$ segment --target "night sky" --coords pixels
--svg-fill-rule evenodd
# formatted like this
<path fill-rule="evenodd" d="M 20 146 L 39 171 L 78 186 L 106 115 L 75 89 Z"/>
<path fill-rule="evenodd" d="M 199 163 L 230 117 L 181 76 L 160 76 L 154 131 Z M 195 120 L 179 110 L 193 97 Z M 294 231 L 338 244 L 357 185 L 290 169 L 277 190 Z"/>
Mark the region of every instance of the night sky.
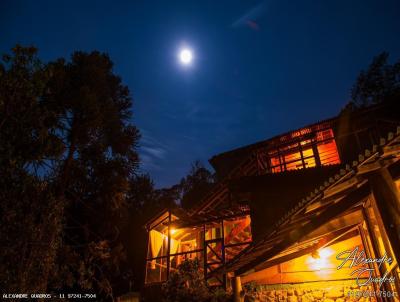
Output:
<path fill-rule="evenodd" d="M 354 1 L 288 1 L 284 0 L 260 1 L 133 1 L 38 1 L 0 0 L 0 53 L 6 52 L 17 43 L 38 46 L 40 58 L 46 61 L 62 56 L 67 58 L 75 50 L 99 50 L 108 53 L 115 64 L 115 71 L 130 88 L 134 101 L 134 122 L 142 132 L 140 151 L 143 171 L 149 172 L 158 187 L 169 186 L 179 181 L 188 171 L 192 162 L 198 159 L 205 163 L 213 155 L 267 138 L 286 131 L 336 115 L 349 99 L 349 91 L 360 70 L 367 67 L 373 56 L 385 50 L 389 52 L 391 62 L 400 59 L 400 0 Z M 193 65 L 184 67 L 178 63 L 177 52 L 184 43 L 194 50 Z"/>

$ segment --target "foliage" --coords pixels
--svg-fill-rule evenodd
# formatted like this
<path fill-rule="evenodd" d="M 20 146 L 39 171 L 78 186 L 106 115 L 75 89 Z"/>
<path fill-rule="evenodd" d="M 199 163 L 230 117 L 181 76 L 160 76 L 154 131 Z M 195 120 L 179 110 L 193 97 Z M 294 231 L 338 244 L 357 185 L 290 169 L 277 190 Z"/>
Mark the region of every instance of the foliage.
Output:
<path fill-rule="evenodd" d="M 56 268 L 56 256 L 60 243 L 59 233 L 61 233 L 63 204 L 56 200 L 48 187 L 33 177 L 22 173 L 18 176 L 11 179 L 3 179 L 5 174 L 1 173 L 0 198 L 0 205 L 2 217 L 0 225 L 1 243 L 0 256 L 2 260 L 0 264 L 0 287 L 11 292 L 45 292 L 47 288 L 47 283 Z"/>
<path fill-rule="evenodd" d="M 178 271 L 172 272 L 163 287 L 164 298 L 166 302 L 197 302 L 210 301 L 211 295 L 207 287 L 204 279 L 203 274 L 200 270 L 200 265 L 198 259 L 194 260 L 186 260 L 178 267 Z"/>
<path fill-rule="evenodd" d="M 32 47 L 24 48 L 16 45 L 12 55 L 5 55 L 0 63 L 0 213 L 2 218 L 0 222 L 0 240 L 2 248 L 0 250 L 0 287 L 10 292 L 46 292 L 48 281 L 56 267 L 56 256 L 60 243 L 60 236 L 62 228 L 64 204 L 61 200 L 57 199 L 42 168 L 48 158 L 60 156 L 62 149 L 61 143 L 54 133 L 54 128 L 56 124 L 55 114 L 47 109 L 43 99 L 50 76 L 49 69 L 39 61 L 36 55 L 36 49 Z"/>
<path fill-rule="evenodd" d="M 400 61 L 390 65 L 388 62 L 389 53 L 383 52 L 374 58 L 368 69 L 365 71 L 361 71 L 351 91 L 351 95 L 353 102 L 353 106 L 360 107 L 376 104 L 400 97 Z"/>
<path fill-rule="evenodd" d="M 46 93 L 47 85 L 50 78 L 50 69 L 37 58 L 37 50 L 33 47 L 24 48 L 17 45 L 13 50 L 13 55 L 4 55 L 0 68 L 0 163 L 1 167 L 11 173 L 29 168 L 32 172 L 36 172 L 46 159 L 60 155 L 63 151 L 61 142 L 54 133 L 56 124 L 56 114 L 48 110 L 43 98 Z"/>
<path fill-rule="evenodd" d="M 156 198 L 157 202 L 167 208 L 179 206 L 185 209 L 190 209 L 200 203 L 201 201 L 211 189 L 215 182 L 214 175 L 202 165 L 200 161 L 195 161 L 192 165 L 187 175 L 181 179 L 179 183 L 174 185 L 169 188 L 165 188 L 156 190 L 157 197 Z"/>
<path fill-rule="evenodd" d="M 69 280 L 74 280 L 70 286 L 75 289 L 90 289 L 109 297 L 113 296 L 113 279 L 120 274 L 120 263 L 125 259 L 125 252 L 121 242 L 120 233 L 125 221 L 121 219 L 128 208 L 125 197 L 129 189 L 129 182 L 137 170 L 138 160 L 136 145 L 139 138 L 138 130 L 130 123 L 132 115 L 131 108 L 132 102 L 128 88 L 121 83 L 121 79 L 112 72 L 113 64 L 107 55 L 95 51 L 90 53 L 76 52 L 72 55 L 70 63 L 60 59 L 50 64 L 54 76 L 49 83 L 50 94 L 45 97 L 51 110 L 57 113 L 58 123 L 56 132 L 63 142 L 65 150 L 62 157 L 54 162 L 56 174 L 55 187 L 56 194 L 68 202 L 66 222 L 70 228 L 64 231 L 65 251 L 60 252 L 59 261 L 63 269 L 59 275 L 67 275 Z"/>
<path fill-rule="evenodd" d="M 125 284 L 125 288 L 131 289 L 132 288 L 139 289 L 144 282 L 144 266 L 147 250 L 147 234 L 144 226 L 148 220 L 162 210 L 165 207 L 159 202 L 158 195 L 153 182 L 149 175 L 136 175 L 130 179 L 128 192 L 126 196 L 127 210 L 122 218 L 126 220 L 125 226 L 121 230 L 121 239 L 123 244 L 127 251 L 127 258 L 124 264 L 125 271 L 121 272 L 122 278 L 121 283 Z"/>
<path fill-rule="evenodd" d="M 143 281 L 143 268 L 146 250 L 146 233 L 143 227 L 146 221 L 164 208 L 181 206 L 186 209 L 196 206 L 214 186 L 214 175 L 198 162 L 193 164 L 187 176 L 170 188 L 156 189 L 150 177 L 138 174 L 139 157 L 136 149 L 140 133 L 132 123 L 132 100 L 128 89 L 114 72 L 112 63 L 108 55 L 97 52 L 74 52 L 70 60 L 60 59 L 46 64 L 40 61 L 35 48 L 16 46 L 10 55 L 4 55 L 0 64 L 0 213 L 2 217 L 0 224 L 0 287 L 8 292 L 45 292 L 67 290 L 97 292 L 99 300 L 112 300 L 114 296 L 134 288 L 138 290 Z M 400 97 L 400 62 L 391 65 L 387 63 L 388 55 L 384 53 L 375 58 L 367 71 L 361 72 L 352 91 L 353 102 L 348 104 L 347 108 L 350 112 L 364 106 L 392 100 Z M 222 290 L 210 291 L 205 284 L 198 262 L 185 261 L 176 272 L 171 274 L 164 287 L 166 301 L 227 301 L 231 298 Z"/>
<path fill-rule="evenodd" d="M 218 288 L 216 289 L 211 291 L 211 302 L 226 302 L 233 301 L 233 297 L 232 295 L 227 293 L 224 289 L 220 288 Z"/>
<path fill-rule="evenodd" d="M 70 288 L 76 290 L 91 289 L 105 297 L 113 297 L 114 280 L 120 275 L 120 262 L 124 260 L 125 252 L 119 232 L 127 222 L 123 218 L 128 208 L 126 197 L 130 187 L 130 181 L 137 171 L 138 161 L 136 146 L 139 136 L 138 130 L 131 124 L 131 110 L 132 102 L 128 88 L 121 83 L 121 79 L 113 73 L 111 61 L 108 56 L 95 51 L 90 53 L 75 52 L 69 62 L 61 59 L 45 64 L 38 59 L 36 48 L 16 46 L 11 55 L 4 56 L 0 68 L 0 181 L 1 213 L 4 218 L 0 224 L 2 248 L 1 259 L 17 259 L 18 265 L 13 261 L 2 262 L 1 272 L 4 276 L 2 286 L 9 291 L 32 291 L 37 292 Z"/>
<path fill-rule="evenodd" d="M 212 289 L 208 288 L 204 279 L 204 275 L 200 269 L 200 264 L 197 258 L 194 260 L 186 260 L 179 266 L 177 271 L 171 273 L 168 279 L 162 288 L 164 299 L 165 302 L 227 302 L 232 300 L 232 296 L 228 294 L 221 288 Z"/>
<path fill-rule="evenodd" d="M 197 160 L 192 166 L 190 171 L 188 175 L 182 179 L 178 186 L 180 190 L 181 197 L 179 202 L 182 207 L 187 209 L 191 208 L 200 202 L 210 190 L 215 182 L 214 177 L 209 170 L 208 170 Z"/>
<path fill-rule="evenodd" d="M 244 301 L 248 302 L 247 301 L 251 302 L 256 301 L 257 287 L 257 283 L 253 281 L 250 282 L 244 285 L 244 290 L 243 295 L 244 293 Z"/>

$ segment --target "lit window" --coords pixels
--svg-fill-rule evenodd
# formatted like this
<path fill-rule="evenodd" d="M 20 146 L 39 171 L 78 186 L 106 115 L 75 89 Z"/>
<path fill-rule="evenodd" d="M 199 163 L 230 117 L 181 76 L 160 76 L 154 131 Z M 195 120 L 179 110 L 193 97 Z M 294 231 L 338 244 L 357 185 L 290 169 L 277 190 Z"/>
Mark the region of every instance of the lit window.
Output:
<path fill-rule="evenodd" d="M 313 150 L 311 148 L 307 149 L 302 151 L 305 167 L 308 168 L 315 167 L 316 165 L 316 163 Z"/>
<path fill-rule="evenodd" d="M 279 146 L 277 149 L 268 151 L 268 155 L 270 159 L 270 171 L 273 173 L 277 173 L 290 170 L 315 167 L 317 166 L 317 157 L 322 166 L 327 165 L 339 164 L 340 160 L 336 144 L 334 138 L 334 134 L 332 129 L 327 129 L 325 130 L 315 132 L 314 136 L 310 138 L 310 130 L 303 133 L 308 135 L 302 140 L 296 143 L 291 142 L 287 145 Z M 295 137 L 300 136 L 296 134 Z"/>
<path fill-rule="evenodd" d="M 334 140 L 330 140 L 329 142 L 322 143 L 317 146 L 318 150 L 319 158 L 320 156 L 321 165 L 329 165 L 338 164 L 341 162 L 340 161 L 335 141 Z"/>

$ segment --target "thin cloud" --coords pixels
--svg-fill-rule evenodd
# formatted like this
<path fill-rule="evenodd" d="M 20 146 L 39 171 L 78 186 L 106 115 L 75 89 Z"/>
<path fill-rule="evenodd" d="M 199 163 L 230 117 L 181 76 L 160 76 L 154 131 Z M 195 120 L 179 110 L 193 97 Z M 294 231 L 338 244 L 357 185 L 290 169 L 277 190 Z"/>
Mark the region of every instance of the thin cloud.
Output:
<path fill-rule="evenodd" d="M 267 5 L 266 1 L 263 1 L 263 2 L 252 8 L 242 16 L 232 23 L 231 25 L 233 28 L 246 27 L 256 31 L 260 30 L 260 26 L 257 21 L 265 12 L 267 7 Z"/>
<path fill-rule="evenodd" d="M 140 141 L 139 150 L 139 154 L 141 161 L 141 168 L 146 171 L 155 170 L 161 170 L 161 163 L 166 157 L 168 150 L 168 146 L 164 144 L 159 140 L 152 137 L 150 133 L 144 129 L 141 129 L 142 137 Z"/>
<path fill-rule="evenodd" d="M 145 146 L 141 147 L 142 152 L 145 153 L 149 154 L 160 159 L 162 159 L 165 157 L 166 151 L 165 149 L 158 147 L 154 147 Z"/>

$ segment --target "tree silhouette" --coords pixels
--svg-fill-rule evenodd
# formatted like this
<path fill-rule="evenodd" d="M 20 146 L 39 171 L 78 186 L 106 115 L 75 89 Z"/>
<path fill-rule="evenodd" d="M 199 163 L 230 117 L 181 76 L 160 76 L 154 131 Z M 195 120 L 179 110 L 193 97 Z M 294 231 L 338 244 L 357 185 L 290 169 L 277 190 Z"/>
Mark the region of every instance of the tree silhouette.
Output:
<path fill-rule="evenodd" d="M 62 221 L 64 205 L 62 201 L 56 198 L 51 183 L 51 169 L 46 169 L 50 159 L 60 157 L 63 151 L 62 142 L 55 133 L 57 122 L 56 114 L 48 109 L 44 101 L 44 97 L 51 74 L 50 69 L 37 58 L 37 50 L 33 47 L 24 48 L 17 45 L 12 51 L 12 55 L 5 55 L 0 63 L 0 211 L 1 215 L 0 226 L 0 242 L 2 247 L 0 251 L 0 287 L 10 292 L 45 292 L 49 279 L 56 268 L 56 256 L 61 243 Z"/>
<path fill-rule="evenodd" d="M 384 52 L 373 58 L 372 62 L 366 71 L 361 71 L 351 91 L 351 96 L 354 103 L 357 107 L 364 107 L 370 105 L 376 104 L 391 100 L 400 96 L 400 61 L 393 64 L 388 64 L 389 53 Z"/>
<path fill-rule="evenodd" d="M 132 102 L 128 88 L 122 84 L 121 79 L 112 71 L 113 64 L 107 55 L 95 51 L 90 53 L 75 52 L 69 61 L 62 59 L 45 64 L 38 59 L 36 49 L 16 46 L 11 55 L 4 56 L 0 68 L 0 181 L 1 213 L 4 218 L 0 223 L 2 244 L 1 259 L 2 289 L 33 292 L 71 288 L 75 290 L 91 289 L 105 297 L 113 297 L 113 278 L 121 272 L 119 264 L 124 258 L 124 250 L 120 238 L 120 231 L 126 221 L 121 218 L 127 209 L 126 196 L 129 190 L 130 181 L 137 171 L 138 159 L 136 147 L 140 134 L 131 122 L 131 113 Z"/>

